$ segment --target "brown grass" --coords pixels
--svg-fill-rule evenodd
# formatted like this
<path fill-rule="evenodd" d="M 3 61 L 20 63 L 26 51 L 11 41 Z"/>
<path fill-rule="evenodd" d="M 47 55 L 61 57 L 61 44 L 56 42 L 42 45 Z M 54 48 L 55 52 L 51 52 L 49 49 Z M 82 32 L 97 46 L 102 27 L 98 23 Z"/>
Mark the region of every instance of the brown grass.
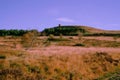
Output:
<path fill-rule="evenodd" d="M 119 47 L 117 48 L 109 47 L 92 47 L 94 46 L 88 47 L 84 47 L 66 46 L 56 46 L 55 42 L 53 42 L 52 41 L 52 45 L 48 46 L 49 47 L 37 46 L 33 47 L 26 51 L 22 47 L 14 49 L 15 48 L 8 47 L 10 48 L 7 47 L 9 43 L 6 43 L 7 44 L 6 47 L 2 48 L 5 43 L 3 43 L 0 48 L 0 79 L 3 80 L 93 80 L 98 78 L 101 76 L 102 76 L 107 73 L 112 72 L 116 69 L 120 67 L 120 51 Z M 44 38 L 39 38 L 40 40 L 44 40 Z M 1 40 L 1 44 L 3 41 L 4 40 Z M 77 39 L 72 38 L 77 41 Z M 17 43 L 20 45 L 20 42 Z M 67 41 L 66 42 L 68 45 Z"/>

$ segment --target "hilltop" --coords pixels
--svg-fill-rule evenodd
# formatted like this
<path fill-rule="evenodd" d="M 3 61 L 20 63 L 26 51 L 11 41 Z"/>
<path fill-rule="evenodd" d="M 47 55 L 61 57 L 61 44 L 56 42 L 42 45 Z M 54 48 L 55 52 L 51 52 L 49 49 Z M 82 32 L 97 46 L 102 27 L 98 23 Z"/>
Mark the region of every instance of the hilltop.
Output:
<path fill-rule="evenodd" d="M 55 27 L 49 28 L 44 29 L 41 33 L 42 33 L 42 35 L 46 34 L 44 35 L 48 35 L 52 34 L 57 36 L 61 34 L 65 35 L 66 36 L 75 36 L 79 33 L 77 32 L 81 33 L 86 36 L 102 36 L 100 35 L 107 36 L 119 36 L 120 34 L 120 30 L 117 31 L 113 30 L 106 30 L 98 29 L 93 27 L 85 26 L 73 25 L 63 26 L 65 25 L 62 26 L 60 25 Z"/>

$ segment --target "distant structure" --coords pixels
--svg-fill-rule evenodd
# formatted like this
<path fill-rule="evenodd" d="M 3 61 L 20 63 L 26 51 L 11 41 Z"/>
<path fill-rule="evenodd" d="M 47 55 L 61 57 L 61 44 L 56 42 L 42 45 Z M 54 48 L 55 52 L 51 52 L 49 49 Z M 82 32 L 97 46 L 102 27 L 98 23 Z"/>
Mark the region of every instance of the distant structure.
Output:
<path fill-rule="evenodd" d="M 61 27 L 61 24 L 59 24 L 58 27 Z"/>

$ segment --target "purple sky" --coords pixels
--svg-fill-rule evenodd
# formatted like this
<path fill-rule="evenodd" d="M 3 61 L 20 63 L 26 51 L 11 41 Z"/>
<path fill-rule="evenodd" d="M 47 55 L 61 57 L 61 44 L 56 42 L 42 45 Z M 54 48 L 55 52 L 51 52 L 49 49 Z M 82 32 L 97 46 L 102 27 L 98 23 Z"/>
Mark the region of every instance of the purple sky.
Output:
<path fill-rule="evenodd" d="M 102 29 L 115 30 L 120 30 L 120 0 L 0 0 L 0 29 L 35 29 L 42 30 L 45 28 L 57 26 L 58 24 L 67 25 L 83 25 L 90 26 Z"/>

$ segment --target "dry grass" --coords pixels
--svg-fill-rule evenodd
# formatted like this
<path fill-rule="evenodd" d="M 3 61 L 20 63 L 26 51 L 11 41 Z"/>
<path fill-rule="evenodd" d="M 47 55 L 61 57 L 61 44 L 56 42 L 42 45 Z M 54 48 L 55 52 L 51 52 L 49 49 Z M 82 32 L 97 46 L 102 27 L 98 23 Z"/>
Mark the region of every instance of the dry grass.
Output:
<path fill-rule="evenodd" d="M 116 49 L 114 48 L 89 48 L 71 47 L 66 47 L 62 46 L 58 47 L 50 46 L 52 47 L 47 47 L 39 49 L 33 49 L 29 50 L 26 52 L 22 51 L 10 50 L 4 50 L 0 51 L 0 54 L 4 55 L 7 57 L 4 59 L 0 59 L 1 64 L 0 65 L 0 78 L 3 80 L 7 80 L 10 78 L 13 80 L 17 80 L 15 79 L 21 80 L 25 80 L 28 78 L 31 80 L 40 80 L 38 79 L 45 80 L 51 80 L 49 79 L 56 80 L 92 80 L 97 78 L 108 72 L 114 71 L 115 68 L 120 67 L 120 58 L 119 53 L 120 55 L 120 51 L 117 47 Z M 14 72 L 19 72 L 19 74 L 17 73 Z"/>
<path fill-rule="evenodd" d="M 57 43 L 52 42 L 52 44 L 54 43 L 55 45 L 51 45 L 47 47 L 44 47 L 36 46 L 26 51 L 22 47 L 14 49 L 15 48 L 8 47 L 10 48 L 7 47 L 9 43 L 6 43 L 7 44 L 6 47 L 2 47 L 5 43 L 3 43 L 0 48 L 0 79 L 3 80 L 94 80 L 102 76 L 107 73 L 112 72 L 116 69 L 120 68 L 120 51 L 119 47 L 117 48 L 109 47 L 86 47 L 60 46 L 56 46 Z M 39 38 L 40 40 L 44 40 L 44 38 Z M 75 40 L 78 40 L 76 39 L 72 38 Z M 18 44 L 20 45 L 19 41 Z M 1 42 L 2 43 L 2 39 Z"/>
<path fill-rule="evenodd" d="M 89 39 L 93 39 L 102 40 L 111 41 L 115 41 L 114 38 L 115 37 L 107 37 L 101 36 L 99 37 L 85 37 L 83 38 Z M 120 39 L 119 37 L 117 41 L 120 41 Z"/>

